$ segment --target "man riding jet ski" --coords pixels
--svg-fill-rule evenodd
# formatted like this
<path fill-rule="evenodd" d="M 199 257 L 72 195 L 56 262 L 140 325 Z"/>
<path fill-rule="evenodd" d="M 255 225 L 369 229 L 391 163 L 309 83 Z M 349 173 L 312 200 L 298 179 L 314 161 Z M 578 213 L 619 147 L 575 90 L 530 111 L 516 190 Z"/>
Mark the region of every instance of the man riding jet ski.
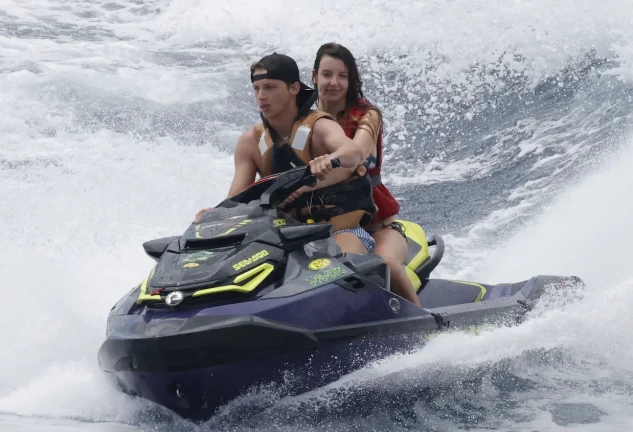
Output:
<path fill-rule="evenodd" d="M 378 255 L 343 252 L 332 238 L 332 225 L 297 221 L 279 208 L 279 204 L 303 186 L 315 186 L 316 180 L 307 166 L 265 177 L 201 215 L 182 235 L 149 241 L 142 246 L 157 263 L 144 280 L 114 305 L 108 317 L 106 339 L 98 352 L 99 367 L 110 375 L 123 392 L 150 400 L 190 420 L 206 421 L 224 404 L 260 385 L 282 383 L 285 394 L 301 393 L 327 384 L 378 359 L 422 345 L 431 336 L 440 331 L 519 323 L 546 289 L 559 289 L 580 282 L 576 277 L 536 276 L 524 281 L 496 285 L 429 278 L 443 256 L 444 246 L 440 236 L 427 238 L 422 227 L 410 221 L 399 221 L 408 240 L 407 274 L 416 290 L 422 309 L 390 290 L 389 268 Z"/>

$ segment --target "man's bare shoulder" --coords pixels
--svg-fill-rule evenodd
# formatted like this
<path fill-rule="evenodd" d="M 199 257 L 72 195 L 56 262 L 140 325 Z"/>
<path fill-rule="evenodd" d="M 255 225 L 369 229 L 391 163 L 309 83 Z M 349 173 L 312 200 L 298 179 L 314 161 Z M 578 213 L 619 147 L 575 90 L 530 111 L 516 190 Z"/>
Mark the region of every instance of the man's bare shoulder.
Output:
<path fill-rule="evenodd" d="M 239 152 L 243 154 L 251 154 L 257 147 L 260 133 L 257 131 L 256 127 L 251 127 L 242 134 L 237 141 L 236 150 L 235 149 L 236 154 Z"/>
<path fill-rule="evenodd" d="M 259 126 L 255 126 L 250 128 L 243 133 L 242 134 L 238 140 L 238 144 L 240 142 L 254 142 L 256 143 L 261 135 L 261 132 L 257 130 Z"/>

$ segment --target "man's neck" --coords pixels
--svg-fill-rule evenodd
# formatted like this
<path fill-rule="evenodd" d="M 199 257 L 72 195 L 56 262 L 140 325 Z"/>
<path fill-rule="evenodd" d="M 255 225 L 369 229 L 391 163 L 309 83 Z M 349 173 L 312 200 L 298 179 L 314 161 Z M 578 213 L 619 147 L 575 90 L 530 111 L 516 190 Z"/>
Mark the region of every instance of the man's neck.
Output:
<path fill-rule="evenodd" d="M 296 117 L 298 113 L 296 106 L 293 106 L 285 112 L 277 117 L 273 119 L 267 119 L 270 126 L 272 127 L 282 140 L 287 140 L 291 134 L 293 129 Z"/>
<path fill-rule="evenodd" d="M 336 119 L 338 114 L 342 111 L 344 111 L 346 102 L 344 98 L 342 100 L 334 102 L 328 102 L 321 100 L 319 101 L 318 108 L 321 112 L 322 111 L 326 112 Z"/>

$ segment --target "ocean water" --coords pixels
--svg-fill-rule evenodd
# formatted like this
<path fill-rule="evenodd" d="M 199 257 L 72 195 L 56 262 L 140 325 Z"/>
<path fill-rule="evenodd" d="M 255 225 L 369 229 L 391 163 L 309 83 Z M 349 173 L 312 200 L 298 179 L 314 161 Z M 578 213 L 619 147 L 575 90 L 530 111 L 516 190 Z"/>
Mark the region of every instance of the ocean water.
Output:
<path fill-rule="evenodd" d="M 629 431 L 633 429 L 633 336 L 633 272 L 630 267 L 633 202 L 633 20 L 628 1 L 567 0 L 549 1 L 458 0 L 317 2 L 160 0 L 90 1 L 4 0 L 0 6 L 0 279 L 4 309 L 0 317 L 0 429 L 4 431 L 212 431 L 216 430 L 389 431 Z M 415 353 L 387 358 L 306 395 L 283 399 L 272 389 L 260 389 L 230 404 L 204 425 L 192 425 L 144 401 L 120 394 L 99 370 L 96 357 L 110 307 L 148 272 L 153 262 L 142 252 L 143 241 L 182 232 L 198 210 L 225 198 L 233 173 L 232 152 L 239 134 L 259 120 L 247 73 L 250 63 L 273 50 L 295 57 L 307 83 L 317 47 L 332 39 L 349 47 L 359 60 L 366 95 L 385 112 L 385 182 L 402 202 L 402 216 L 445 238 L 446 253 L 434 276 L 493 282 L 518 281 L 535 274 L 574 274 L 587 282 L 585 292 L 546 301 L 519 327 L 491 330 L 475 335 L 456 333 L 441 335 Z M 265 411 L 251 415 L 248 406 L 266 404 Z"/>

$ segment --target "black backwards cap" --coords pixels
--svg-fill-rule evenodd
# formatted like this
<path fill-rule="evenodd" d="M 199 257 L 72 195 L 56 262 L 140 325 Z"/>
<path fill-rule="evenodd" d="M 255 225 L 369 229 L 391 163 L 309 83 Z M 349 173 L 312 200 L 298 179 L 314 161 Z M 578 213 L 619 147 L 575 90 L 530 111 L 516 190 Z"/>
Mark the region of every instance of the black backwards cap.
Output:
<path fill-rule="evenodd" d="M 305 110 L 301 108 L 309 109 L 315 101 L 317 94 L 315 90 L 300 81 L 300 76 L 299 69 L 295 60 L 288 56 L 281 54 L 273 53 L 262 58 L 251 67 L 251 83 L 263 79 L 275 79 L 283 81 L 289 84 L 293 84 L 299 81 L 300 89 L 297 99 L 297 105 L 301 112 Z M 255 65 L 264 69 L 266 69 L 266 73 L 259 73 L 254 76 Z M 307 107 L 303 106 L 310 101 Z"/>

